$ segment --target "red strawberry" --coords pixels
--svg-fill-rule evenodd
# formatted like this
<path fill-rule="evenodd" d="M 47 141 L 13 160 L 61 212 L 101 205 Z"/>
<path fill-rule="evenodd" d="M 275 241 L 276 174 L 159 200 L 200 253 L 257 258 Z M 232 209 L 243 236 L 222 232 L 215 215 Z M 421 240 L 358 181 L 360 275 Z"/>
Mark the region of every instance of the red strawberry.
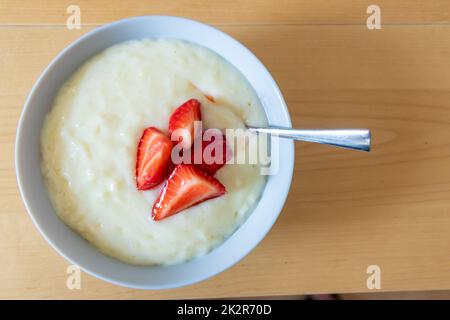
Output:
<path fill-rule="evenodd" d="M 172 114 L 169 121 L 169 127 L 168 129 L 169 133 L 169 137 L 171 137 L 173 132 L 178 129 L 183 129 L 186 131 L 182 133 L 182 141 L 186 141 L 184 147 L 188 149 L 194 140 L 194 121 L 201 121 L 200 102 L 196 99 L 190 99 L 175 110 Z M 190 135 L 190 144 L 186 143 L 188 138 L 186 135 Z"/>
<path fill-rule="evenodd" d="M 221 133 L 219 129 L 208 129 L 208 131 L 212 130 L 216 131 L 215 133 L 210 135 L 211 141 L 206 140 L 205 133 L 203 133 L 201 143 L 202 145 L 201 150 L 197 150 L 195 146 L 191 149 L 192 155 L 191 162 L 203 171 L 213 176 L 218 170 L 224 166 L 227 161 L 231 159 L 232 153 L 231 148 L 227 145 L 226 140 L 226 136 Z M 216 146 L 211 144 L 215 142 L 220 136 L 221 139 L 216 143 L 220 143 L 221 149 L 222 152 L 216 155 Z M 206 152 L 205 153 L 205 149 L 210 145 L 211 145 Z M 202 161 L 198 163 L 200 159 Z M 194 150 L 192 153 L 192 149 Z M 201 152 L 201 154 L 197 153 Z"/>
<path fill-rule="evenodd" d="M 155 127 L 150 127 L 145 129 L 138 145 L 136 167 L 136 178 L 137 188 L 140 190 L 147 190 L 159 184 L 166 177 L 171 156 L 172 142 L 168 137 Z"/>
<path fill-rule="evenodd" d="M 219 181 L 191 165 L 182 164 L 175 167 L 165 184 L 161 192 L 153 205 L 152 214 L 152 218 L 156 221 L 166 218 L 190 207 L 212 198 L 218 197 L 226 193 L 226 189 Z"/>

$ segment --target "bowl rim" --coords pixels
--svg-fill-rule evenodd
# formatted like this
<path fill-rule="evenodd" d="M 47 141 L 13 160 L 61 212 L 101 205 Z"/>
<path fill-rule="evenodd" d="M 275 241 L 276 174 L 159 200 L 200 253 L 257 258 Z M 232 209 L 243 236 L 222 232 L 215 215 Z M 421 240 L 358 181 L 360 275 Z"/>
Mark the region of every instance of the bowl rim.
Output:
<path fill-rule="evenodd" d="M 102 274 L 97 271 L 77 263 L 73 257 L 62 249 L 58 244 L 51 240 L 37 220 L 25 192 L 25 180 L 22 175 L 20 162 L 21 156 L 20 145 L 25 138 L 23 132 L 24 121 L 25 115 L 31 107 L 31 101 L 41 83 L 51 71 L 56 62 L 60 59 L 73 48 L 97 34 L 105 31 L 111 28 L 130 23 L 137 20 L 148 19 L 171 19 L 179 22 L 191 24 L 196 24 L 203 28 L 211 29 L 233 43 L 248 55 L 252 57 L 266 75 L 270 81 L 271 86 L 275 92 L 280 102 L 284 119 L 288 126 L 292 126 L 289 112 L 282 94 L 277 84 L 268 70 L 260 60 L 244 45 L 226 33 L 210 25 L 195 20 L 182 17 L 163 15 L 145 15 L 141 16 L 131 17 L 105 24 L 92 30 L 87 32 L 62 49 L 51 61 L 40 74 L 34 83 L 24 103 L 19 119 L 16 131 L 14 158 L 16 177 L 19 192 L 26 210 L 34 225 L 38 230 L 41 235 L 51 246 L 56 251 L 69 262 L 75 265 L 88 274 L 113 284 L 125 287 L 137 289 L 155 290 L 176 288 L 193 284 L 206 280 L 230 268 L 239 262 L 258 246 L 272 228 L 279 216 L 285 204 L 291 186 L 294 169 L 295 157 L 294 141 L 288 141 L 290 158 L 283 156 L 288 165 L 286 169 L 289 173 L 284 185 L 279 187 L 280 197 L 276 209 L 277 213 L 272 215 L 272 220 L 265 223 L 266 228 L 256 240 L 253 246 L 245 248 L 241 253 L 239 258 L 225 264 L 217 270 L 190 280 L 173 284 L 149 286 L 119 280 L 111 278 Z"/>

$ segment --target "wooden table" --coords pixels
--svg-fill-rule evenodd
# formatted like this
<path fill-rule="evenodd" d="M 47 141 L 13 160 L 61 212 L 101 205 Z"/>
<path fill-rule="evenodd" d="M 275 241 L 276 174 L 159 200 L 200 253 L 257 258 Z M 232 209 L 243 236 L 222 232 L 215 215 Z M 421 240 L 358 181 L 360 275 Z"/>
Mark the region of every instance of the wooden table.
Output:
<path fill-rule="evenodd" d="M 86 1 L 30 1 L 0 0 L 0 298 L 189 298 L 290 295 L 308 293 L 371 291 L 366 286 L 368 265 L 378 265 L 381 269 L 381 290 L 425 290 L 450 288 L 450 4 L 448 0 L 363 1 L 313 0 L 234 1 L 198 0 L 172 1 Z M 283 91 L 296 127 L 369 127 L 373 133 L 373 151 L 369 154 L 304 143 L 296 143 L 295 176 L 286 206 L 271 232 L 253 252 L 236 266 L 211 279 L 195 285 L 175 290 L 143 291 L 118 287 L 82 274 L 82 290 L 67 290 L 66 285 L 66 270 L 68 263 L 53 250 L 38 233 L 25 211 L 16 186 L 13 154 L 16 125 L 26 96 L 39 74 L 57 53 L 81 35 L 102 24 L 126 17 L 153 14 L 184 16 L 212 24 L 235 37 L 251 49 L 270 70 Z M 66 7 L 74 2 L 81 7 L 81 30 L 68 30 Z M 381 7 L 382 30 L 368 30 L 366 9 L 372 3 Z"/>

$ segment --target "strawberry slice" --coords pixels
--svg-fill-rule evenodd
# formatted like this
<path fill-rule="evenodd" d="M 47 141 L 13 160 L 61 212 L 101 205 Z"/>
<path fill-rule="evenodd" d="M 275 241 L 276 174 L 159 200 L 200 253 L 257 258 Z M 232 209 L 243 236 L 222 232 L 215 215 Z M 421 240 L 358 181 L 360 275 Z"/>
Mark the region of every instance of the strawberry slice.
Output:
<path fill-rule="evenodd" d="M 219 181 L 191 165 L 184 164 L 180 164 L 172 171 L 161 192 L 155 202 L 152 211 L 152 218 L 156 221 L 166 218 L 190 207 L 210 199 L 218 197 L 226 193 L 226 189 Z"/>
<path fill-rule="evenodd" d="M 170 139 L 163 133 L 155 127 L 150 127 L 145 129 L 138 145 L 136 167 L 136 182 L 138 190 L 147 190 L 159 184 L 167 175 L 170 162 L 172 143 Z"/>
<path fill-rule="evenodd" d="M 205 133 L 202 134 L 202 138 L 201 143 L 202 145 L 201 150 L 197 149 L 194 146 L 191 150 L 191 163 L 210 175 L 214 175 L 217 171 L 225 165 L 227 161 L 231 159 L 232 155 L 232 151 L 230 147 L 226 144 L 226 136 L 217 129 L 208 129 L 208 131 L 212 130 L 217 131 L 209 137 L 211 137 L 210 141 L 206 140 Z M 220 144 L 219 150 L 215 143 Z M 219 137 L 221 139 L 216 142 Z M 220 150 L 220 152 L 215 153 Z"/>
<path fill-rule="evenodd" d="M 190 147 L 194 140 L 194 121 L 201 121 L 200 102 L 196 99 L 190 99 L 184 103 L 173 112 L 169 120 L 169 137 L 171 137 L 175 130 L 182 129 L 186 131 L 180 132 L 182 137 L 181 143 L 183 143 L 183 147 L 188 148 Z M 190 143 L 187 142 L 190 141 Z"/>

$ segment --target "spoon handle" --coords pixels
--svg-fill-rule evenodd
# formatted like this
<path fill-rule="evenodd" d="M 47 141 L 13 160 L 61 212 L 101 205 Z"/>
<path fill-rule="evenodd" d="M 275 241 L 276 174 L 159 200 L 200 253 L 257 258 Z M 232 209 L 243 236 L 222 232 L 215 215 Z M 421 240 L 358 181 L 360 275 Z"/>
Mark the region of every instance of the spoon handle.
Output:
<path fill-rule="evenodd" d="M 370 130 L 366 129 L 297 129 L 277 127 L 248 127 L 249 132 L 262 133 L 279 136 L 279 137 L 324 144 L 364 151 L 370 151 L 371 141 L 371 137 Z"/>

